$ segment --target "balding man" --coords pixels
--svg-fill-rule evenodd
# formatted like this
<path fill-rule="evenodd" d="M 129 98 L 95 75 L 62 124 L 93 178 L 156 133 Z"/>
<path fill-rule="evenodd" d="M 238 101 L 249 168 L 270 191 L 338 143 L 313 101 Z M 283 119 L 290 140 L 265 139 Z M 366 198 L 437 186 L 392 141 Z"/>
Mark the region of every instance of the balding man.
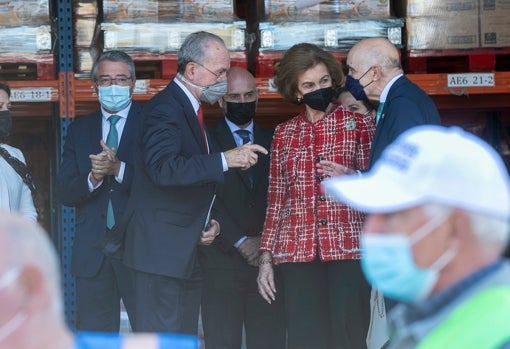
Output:
<path fill-rule="evenodd" d="M 380 157 L 382 151 L 405 130 L 418 125 L 429 124 L 440 124 L 440 116 L 434 103 L 426 93 L 404 76 L 401 64 L 399 51 L 391 42 L 384 38 L 371 38 L 360 41 L 352 47 L 347 56 L 348 75 L 346 79 L 345 86 L 357 100 L 368 100 L 379 105 L 376 116 L 376 130 L 372 144 L 369 167 Z"/>
<path fill-rule="evenodd" d="M 257 292 L 257 284 L 259 249 L 266 208 L 269 167 L 269 155 L 260 155 L 257 163 L 251 170 L 231 169 L 225 173 L 225 182 L 217 187 L 217 196 L 214 211 L 221 223 L 221 233 L 210 246 L 201 246 L 200 255 L 204 278 L 202 301 L 202 314 L 206 348 L 211 349 L 240 349 L 242 345 L 242 331 L 244 326 L 246 333 L 246 349 L 285 349 L 285 331 L 283 315 L 283 298 L 268 305 Z M 256 125 L 253 120 L 256 112 L 258 97 L 256 83 L 253 75 L 244 68 L 232 67 L 227 74 L 228 89 L 226 95 L 219 101 L 224 113 L 225 118 L 209 128 L 211 147 L 214 152 L 221 152 L 246 143 L 259 144 L 269 150 L 273 136 L 273 131 Z"/>
<path fill-rule="evenodd" d="M 142 348 L 147 349 L 168 348 L 191 349 L 199 348 L 196 336 L 189 336 L 166 334 L 134 334 L 120 335 L 116 333 L 79 333 L 75 336 L 66 325 L 63 310 L 58 256 L 46 233 L 38 224 L 23 216 L 5 211 L 0 211 L 0 348 L 5 349 L 118 349 Z"/>
<path fill-rule="evenodd" d="M 407 131 L 388 147 L 367 175 L 361 176 L 338 177 L 325 184 L 328 192 L 347 204 L 370 214 L 365 223 L 362 239 L 362 268 L 369 281 L 386 295 L 401 302 L 389 312 L 390 336 L 389 349 L 421 348 L 478 349 L 510 348 L 510 327 L 507 322 L 510 311 L 510 263 L 501 256 L 509 240 L 510 196 L 510 181 L 504 164 L 495 150 L 479 138 L 460 129 L 428 125 L 416 127 Z"/>

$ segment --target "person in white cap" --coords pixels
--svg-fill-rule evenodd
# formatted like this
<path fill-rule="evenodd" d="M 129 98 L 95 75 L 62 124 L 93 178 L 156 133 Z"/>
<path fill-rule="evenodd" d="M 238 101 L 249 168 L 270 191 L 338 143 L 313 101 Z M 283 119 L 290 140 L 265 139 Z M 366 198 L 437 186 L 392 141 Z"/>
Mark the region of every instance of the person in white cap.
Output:
<path fill-rule="evenodd" d="M 406 131 L 391 144 L 369 172 L 361 176 L 356 175 L 334 178 L 324 183 L 327 193 L 356 209 L 369 213 L 362 238 L 362 268 L 369 281 L 387 296 L 399 302 L 388 314 L 390 339 L 387 348 L 464 348 L 510 348 L 510 327 L 507 322 L 510 311 L 510 263 L 502 257 L 509 238 L 510 196 L 510 183 L 507 171 L 500 157 L 495 150 L 479 138 L 456 127 L 420 126 Z"/>

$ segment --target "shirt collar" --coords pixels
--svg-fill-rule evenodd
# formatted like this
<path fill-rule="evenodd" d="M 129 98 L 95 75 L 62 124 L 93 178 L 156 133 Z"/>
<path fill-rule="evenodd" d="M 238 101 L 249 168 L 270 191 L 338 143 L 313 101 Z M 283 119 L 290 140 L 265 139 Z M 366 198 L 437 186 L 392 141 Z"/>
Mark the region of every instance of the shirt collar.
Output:
<path fill-rule="evenodd" d="M 193 107 L 193 108 L 197 114 L 198 112 L 198 110 L 200 106 L 200 102 L 199 101 L 189 90 L 183 83 L 183 82 L 178 79 L 180 78 L 174 78 L 174 80 L 173 80 L 183 91 L 187 96 Z"/>
<path fill-rule="evenodd" d="M 395 82 L 396 80 L 402 76 L 403 76 L 403 73 L 401 73 L 392 78 L 389 82 L 385 87 L 382 92 L 380 98 L 380 103 L 384 103 L 386 100 L 388 94 L 391 87 Z"/>
<path fill-rule="evenodd" d="M 225 120 L 231 132 L 233 133 L 238 130 L 241 129 L 240 127 L 229 120 L 225 117 Z M 254 134 L 253 131 L 254 124 L 253 119 L 250 123 L 244 130 L 249 130 L 252 135 Z"/>
<path fill-rule="evenodd" d="M 117 115 L 124 119 L 126 119 L 129 113 L 129 112 L 132 102 L 130 102 L 127 107 L 119 111 L 114 113 L 111 113 L 107 112 L 101 105 L 101 110 L 104 122 L 105 121 L 107 121 L 110 116 L 113 115 Z"/>

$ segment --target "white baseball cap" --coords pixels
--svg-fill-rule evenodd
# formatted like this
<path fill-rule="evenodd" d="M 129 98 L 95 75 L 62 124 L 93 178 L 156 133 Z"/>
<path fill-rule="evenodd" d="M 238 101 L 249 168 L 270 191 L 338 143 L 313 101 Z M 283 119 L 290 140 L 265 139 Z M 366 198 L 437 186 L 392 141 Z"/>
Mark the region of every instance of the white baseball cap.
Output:
<path fill-rule="evenodd" d="M 326 193 L 354 208 L 369 213 L 390 213 L 426 203 L 437 203 L 470 211 L 488 214 L 506 219 L 510 218 L 510 184 L 507 170 L 499 154 L 488 144 L 476 136 L 464 131 L 458 127 L 427 126 L 415 127 L 403 133 L 383 151 L 381 158 L 375 163 L 372 170 L 360 176 L 356 175 L 331 178 L 323 183 Z"/>

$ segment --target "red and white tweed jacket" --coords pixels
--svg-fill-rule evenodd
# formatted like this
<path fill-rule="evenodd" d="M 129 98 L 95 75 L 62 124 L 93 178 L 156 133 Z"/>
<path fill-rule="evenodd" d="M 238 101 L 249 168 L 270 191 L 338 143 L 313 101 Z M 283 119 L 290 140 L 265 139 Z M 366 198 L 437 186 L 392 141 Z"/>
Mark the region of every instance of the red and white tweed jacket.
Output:
<path fill-rule="evenodd" d="M 314 260 L 318 254 L 322 261 L 360 259 L 359 240 L 364 218 L 363 214 L 335 201 L 331 198 L 325 196 L 321 186 L 322 179 L 317 172 L 317 161 L 321 158 L 343 164 L 350 169 L 367 170 L 371 143 L 375 130 L 373 119 L 356 113 L 348 112 L 340 106 L 319 121 L 312 123 L 306 119 L 304 112 L 276 127 L 274 138 L 271 149 L 270 178 L 268 193 L 268 205 L 260 252 L 269 251 L 275 264 L 290 262 L 305 262 Z"/>

